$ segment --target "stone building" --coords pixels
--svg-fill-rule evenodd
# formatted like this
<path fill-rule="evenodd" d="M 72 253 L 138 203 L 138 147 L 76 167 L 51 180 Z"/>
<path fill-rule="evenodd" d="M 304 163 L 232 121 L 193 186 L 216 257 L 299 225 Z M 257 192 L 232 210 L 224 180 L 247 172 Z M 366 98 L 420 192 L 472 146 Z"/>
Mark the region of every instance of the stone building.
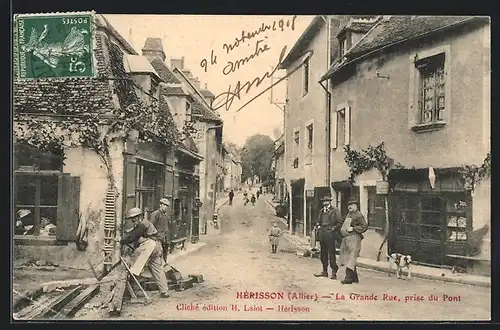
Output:
<path fill-rule="evenodd" d="M 389 251 L 410 254 L 416 262 L 437 265 L 452 265 L 458 260 L 452 255 L 475 256 L 479 259 L 490 260 L 490 157 L 490 23 L 487 17 L 470 17 L 384 16 L 379 19 L 374 27 L 361 39 L 342 33 L 338 33 L 339 43 L 349 45 L 321 79 L 330 81 L 331 105 L 331 183 L 335 191 L 334 199 L 345 215 L 347 197 L 354 196 L 360 199 L 362 213 L 367 216 L 370 228 L 363 241 L 362 256 L 375 259 Z M 378 159 L 368 163 L 364 151 L 371 147 L 377 152 L 369 157 Z M 354 151 L 361 152 L 364 158 L 355 155 Z M 351 161 L 350 167 L 346 163 L 346 157 Z M 389 245 L 383 244 L 387 236 Z"/>
<path fill-rule="evenodd" d="M 194 131 L 193 136 L 195 143 L 203 158 L 199 166 L 200 184 L 200 203 L 201 201 L 199 230 L 201 234 L 206 234 L 207 230 L 207 225 L 212 218 L 216 206 L 217 194 L 217 186 L 220 164 L 220 160 L 217 156 L 222 148 L 222 139 L 223 121 L 216 112 L 211 109 L 212 100 L 216 97 L 206 88 L 202 88 L 199 79 L 193 76 L 191 72 L 184 64 L 184 57 L 181 58 L 172 58 L 170 67 L 175 76 L 180 80 L 195 101 L 191 104 L 191 112 Z"/>
<path fill-rule="evenodd" d="M 290 227 L 291 233 L 303 236 L 309 236 L 312 229 L 311 222 L 317 215 L 321 197 L 331 194 L 330 181 L 331 164 L 330 159 L 329 134 L 325 134 L 329 129 L 328 125 L 330 121 L 328 84 L 319 84 L 318 81 L 345 46 L 340 45 L 337 39 L 337 35 L 349 20 L 351 16 L 325 16 L 319 15 L 314 18 L 282 62 L 279 68 L 287 70 L 287 97 L 285 111 L 284 147 L 287 191 L 290 195 L 290 212 L 291 216 Z M 373 17 L 366 17 L 367 24 L 373 24 Z"/>
<path fill-rule="evenodd" d="M 158 206 L 159 199 L 165 196 L 173 200 L 175 234 L 186 239 L 189 235 L 191 210 L 181 200 L 179 191 L 187 185 L 187 190 L 194 194 L 194 183 L 183 183 L 180 178 L 181 167 L 193 174 L 201 158 L 190 144 L 188 138 L 171 114 L 175 108 L 168 99 L 170 92 L 167 83 L 145 58 L 141 57 L 102 15 L 93 15 L 94 30 L 91 39 L 96 76 L 87 79 L 49 78 L 38 77 L 31 80 L 14 79 L 14 211 L 29 210 L 33 230 L 27 235 L 14 235 L 14 241 L 17 246 L 15 257 L 36 257 L 75 267 L 86 267 L 85 262 L 94 256 L 101 261 L 104 253 L 106 265 L 117 260 L 119 250 L 115 243 L 115 237 L 119 238 L 128 224 L 122 221 L 124 211 L 135 206 L 143 208 L 147 213 Z M 55 235 L 41 235 L 43 227 L 48 221 L 57 228 Z"/>

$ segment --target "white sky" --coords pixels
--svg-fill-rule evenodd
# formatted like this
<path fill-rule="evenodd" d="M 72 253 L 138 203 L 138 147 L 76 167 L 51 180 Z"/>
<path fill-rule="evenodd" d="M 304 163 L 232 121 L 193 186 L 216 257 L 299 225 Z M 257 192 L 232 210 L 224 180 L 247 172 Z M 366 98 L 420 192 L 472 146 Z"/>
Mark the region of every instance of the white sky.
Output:
<path fill-rule="evenodd" d="M 201 15 L 105 15 L 110 22 L 132 45 L 139 55 L 147 37 L 161 37 L 167 60 L 184 56 L 185 65 L 201 82 L 201 86 L 207 84 L 209 89 L 216 95 L 228 91 L 230 84 L 233 88 L 239 80 L 242 84 L 271 71 L 278 62 L 280 52 L 286 44 L 287 54 L 314 16 L 297 16 L 295 20 L 295 30 L 285 26 L 287 21 L 292 22 L 293 15 L 283 16 Z M 238 108 L 271 85 L 271 79 L 265 79 L 259 87 L 252 87 L 248 94 L 242 92 L 240 101 L 236 98 L 228 112 L 223 108 L 218 110 L 224 122 L 224 139 L 242 146 L 247 138 L 254 134 L 265 134 L 275 139 L 274 132 L 277 128 L 282 132 L 283 112 L 270 102 L 271 91 L 266 92 L 236 114 Z M 223 48 L 224 43 L 234 43 L 235 38 L 241 38 L 242 31 L 251 32 L 258 30 L 262 23 L 272 25 L 276 20 L 276 31 L 268 30 L 239 45 L 228 54 Z M 222 72 L 228 61 L 235 61 L 253 54 L 257 40 L 262 40 L 261 47 L 267 44 L 270 49 L 261 53 L 232 73 L 225 76 Z M 285 81 L 273 88 L 273 97 L 276 101 L 284 102 L 286 92 Z M 217 57 L 217 65 L 210 66 L 210 56 L 212 49 Z M 199 64 L 205 57 L 209 63 L 207 73 Z M 278 28 L 279 19 L 285 20 L 284 31 Z M 274 76 L 281 77 L 286 73 L 280 69 Z"/>

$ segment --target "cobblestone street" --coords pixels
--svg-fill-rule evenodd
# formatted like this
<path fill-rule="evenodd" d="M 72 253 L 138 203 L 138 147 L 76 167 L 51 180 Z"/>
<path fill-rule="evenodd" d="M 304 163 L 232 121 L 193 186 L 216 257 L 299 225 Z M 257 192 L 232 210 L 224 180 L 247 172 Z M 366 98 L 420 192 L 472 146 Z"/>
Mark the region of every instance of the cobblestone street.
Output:
<path fill-rule="evenodd" d="M 449 321 L 466 320 L 488 320 L 490 316 L 490 289 L 421 279 L 399 280 L 384 273 L 359 268 L 360 284 L 343 285 L 339 282 L 344 276 L 344 267 L 339 270 L 339 279 L 335 281 L 328 278 L 317 278 L 312 275 L 321 269 L 319 260 L 297 256 L 291 245 L 282 237 L 277 254 L 271 254 L 267 234 L 274 216 L 263 195 L 254 205 L 243 205 L 242 197 L 238 194 L 232 206 L 225 205 L 220 209 L 221 234 L 201 237 L 208 244 L 200 250 L 188 255 L 182 260 L 176 260 L 174 266 L 186 276 L 190 274 L 203 274 L 205 281 L 184 292 L 172 292 L 170 299 L 159 299 L 157 292 L 152 292 L 153 303 L 147 306 L 124 303 L 121 319 L 146 320 L 358 320 L 445 320 Z M 284 293 L 283 299 L 245 299 L 236 297 L 240 291 L 244 297 L 245 291 L 255 292 Z M 109 319 L 106 309 L 93 309 L 77 316 L 78 319 Z M 289 294 L 307 294 L 314 299 L 291 300 Z M 428 301 L 431 294 L 437 297 L 438 301 Z M 448 297 L 446 302 L 443 297 Z"/>

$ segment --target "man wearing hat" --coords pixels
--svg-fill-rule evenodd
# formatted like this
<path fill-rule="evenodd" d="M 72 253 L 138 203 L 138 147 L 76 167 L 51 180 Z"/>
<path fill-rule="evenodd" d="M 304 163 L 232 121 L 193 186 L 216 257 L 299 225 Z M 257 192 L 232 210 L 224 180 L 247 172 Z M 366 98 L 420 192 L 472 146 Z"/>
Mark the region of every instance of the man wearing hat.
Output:
<path fill-rule="evenodd" d="M 168 228 L 170 223 L 170 216 L 169 211 L 170 201 L 166 198 L 162 198 L 160 201 L 159 209 L 156 210 L 151 214 L 150 221 L 155 227 L 158 231 L 158 235 L 162 245 L 163 249 L 163 257 L 165 262 L 167 261 L 168 247 L 168 237 L 169 232 Z"/>
<path fill-rule="evenodd" d="M 342 266 L 346 265 L 346 274 L 344 280 L 341 281 L 342 284 L 347 284 L 358 283 L 359 279 L 356 268 L 356 262 L 361 249 L 361 241 L 363 238 L 363 234 L 368 229 L 368 225 L 364 217 L 358 209 L 359 201 L 355 198 L 350 198 L 348 201 L 348 213 L 344 222 L 340 230 L 342 237 L 340 252 L 339 261 Z"/>
<path fill-rule="evenodd" d="M 328 277 L 328 264 L 332 270 L 331 279 L 336 279 L 336 275 L 338 268 L 336 261 L 336 256 L 335 243 L 336 239 L 335 234 L 341 224 L 341 214 L 339 210 L 331 205 L 332 198 L 328 196 L 322 198 L 323 206 L 318 217 L 316 228 L 318 233 L 317 236 L 320 243 L 320 257 L 323 269 L 321 273 L 313 274 L 317 277 Z"/>
<path fill-rule="evenodd" d="M 142 210 L 139 208 L 135 207 L 127 211 L 125 219 L 132 221 L 133 229 L 120 240 L 120 245 L 131 244 L 136 248 L 143 242 L 148 239 L 156 241 L 156 245 L 155 248 L 151 254 L 148 263 L 149 269 L 159 289 L 161 297 L 165 298 L 169 297 L 168 290 L 168 284 L 163 267 L 164 264 L 162 247 L 158 232 L 152 223 L 145 219 L 144 218 Z"/>

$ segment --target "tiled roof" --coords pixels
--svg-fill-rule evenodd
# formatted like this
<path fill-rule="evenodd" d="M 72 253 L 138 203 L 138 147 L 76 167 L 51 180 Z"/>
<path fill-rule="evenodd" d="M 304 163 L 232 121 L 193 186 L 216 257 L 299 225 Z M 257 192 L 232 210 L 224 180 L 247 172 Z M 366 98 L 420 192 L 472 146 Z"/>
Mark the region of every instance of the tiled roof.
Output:
<path fill-rule="evenodd" d="M 200 90 L 200 92 L 204 97 L 209 98 L 215 98 L 215 95 L 210 91 L 205 89 L 201 89 L 203 90 Z"/>
<path fill-rule="evenodd" d="M 108 77 L 121 77 L 120 67 L 123 71 L 123 64 L 122 53 L 117 45 L 111 43 L 108 36 L 109 29 L 95 32 L 95 40 L 94 55 L 98 78 L 94 79 L 50 79 L 42 78 L 31 80 L 13 80 L 13 112 L 18 113 L 45 113 L 68 114 L 97 113 L 112 113 L 115 109 L 112 100 L 113 89 L 116 85 L 110 86 Z M 124 101 L 123 94 L 130 92 L 115 89 L 120 101 Z M 109 58 L 110 64 L 109 66 L 105 58 Z M 16 62 L 14 62 L 14 70 L 16 70 Z M 133 90 L 133 86 L 125 85 Z"/>
<path fill-rule="evenodd" d="M 323 76 L 320 81 L 327 79 L 335 72 L 342 67 L 354 60 L 367 53 L 395 43 L 402 42 L 420 37 L 437 31 L 452 26 L 474 19 L 472 16 L 392 16 L 389 18 L 379 20 L 377 24 L 355 45 L 345 54 L 347 61 L 341 62 L 335 62 Z"/>
<path fill-rule="evenodd" d="M 392 16 L 386 20 L 380 20 L 376 27 L 346 54 L 347 57 L 354 57 L 361 54 L 396 42 L 414 38 L 423 34 L 427 33 L 452 25 L 465 21 L 474 17 L 468 16 L 406 16 Z"/>
<path fill-rule="evenodd" d="M 124 37 L 120 35 L 120 34 L 109 22 L 102 14 L 98 14 L 100 15 L 96 15 L 96 24 L 101 25 L 102 27 L 102 23 L 98 21 L 100 20 L 99 19 L 105 20 L 104 21 L 106 25 L 105 27 L 109 32 L 111 34 L 118 40 L 127 51 L 134 55 L 138 55 L 138 54 L 134 49 L 127 41 Z"/>
<path fill-rule="evenodd" d="M 204 119 L 213 121 L 222 122 L 221 118 L 212 111 L 206 108 L 207 107 L 200 102 L 201 101 L 196 100 L 192 103 L 191 108 L 192 114 L 198 115 L 202 117 Z"/>
<path fill-rule="evenodd" d="M 168 95 L 189 95 L 183 88 L 183 87 L 179 85 L 180 86 L 165 86 L 165 90 Z"/>
<path fill-rule="evenodd" d="M 374 26 L 375 22 L 372 23 L 368 22 L 358 22 L 354 21 L 356 22 L 352 22 L 347 28 L 352 31 L 356 32 L 365 33 L 367 32 Z"/>
<path fill-rule="evenodd" d="M 145 42 L 144 46 L 142 49 L 142 50 L 146 50 L 163 51 L 163 47 L 162 43 L 161 38 L 154 38 L 148 37 Z"/>
<path fill-rule="evenodd" d="M 178 84 L 182 83 L 181 82 L 165 64 L 162 60 L 158 58 L 154 58 L 151 62 L 151 64 L 162 80 L 167 83 Z"/>

